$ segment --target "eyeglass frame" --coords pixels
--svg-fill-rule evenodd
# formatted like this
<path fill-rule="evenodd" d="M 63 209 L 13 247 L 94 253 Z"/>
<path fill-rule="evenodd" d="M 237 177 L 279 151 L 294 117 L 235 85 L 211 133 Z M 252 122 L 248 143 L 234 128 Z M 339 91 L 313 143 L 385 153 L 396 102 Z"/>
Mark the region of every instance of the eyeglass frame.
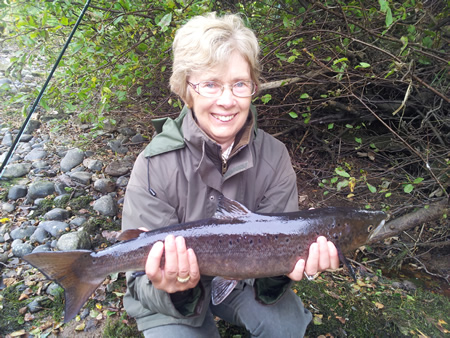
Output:
<path fill-rule="evenodd" d="M 210 98 L 216 98 L 220 97 L 223 93 L 225 89 L 226 86 L 230 88 L 231 93 L 235 96 L 241 98 L 245 98 L 253 96 L 256 93 L 257 89 L 257 85 L 252 81 L 238 81 L 230 86 L 229 85 L 221 84 L 221 83 L 217 81 L 207 80 L 208 81 L 203 81 L 196 83 L 197 84 L 187 81 L 185 82 L 192 87 L 195 92 L 203 97 Z M 206 96 L 201 94 L 197 88 L 201 83 L 208 83 L 206 82 L 214 83 L 222 85 L 221 91 L 219 95 L 215 96 Z M 236 95 L 233 91 L 234 86 L 241 82 L 247 82 L 251 83 L 253 87 L 253 91 L 250 95 L 246 96 L 242 96 Z"/>

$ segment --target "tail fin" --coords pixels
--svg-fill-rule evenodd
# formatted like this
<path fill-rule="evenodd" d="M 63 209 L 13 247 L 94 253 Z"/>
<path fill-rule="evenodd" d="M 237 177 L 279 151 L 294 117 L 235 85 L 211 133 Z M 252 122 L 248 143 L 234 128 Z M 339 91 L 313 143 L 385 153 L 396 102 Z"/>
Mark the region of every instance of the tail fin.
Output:
<path fill-rule="evenodd" d="M 47 278 L 56 282 L 65 290 L 65 313 L 64 322 L 66 323 L 75 317 L 81 308 L 96 289 L 103 281 L 106 276 L 99 276 L 97 271 L 92 267 L 92 263 L 93 259 L 90 255 L 92 251 L 84 250 L 78 250 L 74 251 L 54 252 L 44 252 L 34 253 L 24 256 L 23 259 L 41 271 Z"/>

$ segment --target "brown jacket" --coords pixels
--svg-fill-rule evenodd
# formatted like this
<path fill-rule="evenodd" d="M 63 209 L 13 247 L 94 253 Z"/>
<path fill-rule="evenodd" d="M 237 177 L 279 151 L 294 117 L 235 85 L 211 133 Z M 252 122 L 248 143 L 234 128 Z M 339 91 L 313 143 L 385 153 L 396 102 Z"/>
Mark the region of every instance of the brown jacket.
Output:
<path fill-rule="evenodd" d="M 174 224 L 212 217 L 218 205 L 218 198 L 222 194 L 231 199 L 239 201 L 252 211 L 261 213 L 298 211 L 298 199 L 295 173 L 292 168 L 288 152 L 282 143 L 263 131 L 255 127 L 256 112 L 253 107 L 248 120 L 242 131 L 237 135 L 233 149 L 227 162 L 223 164 L 220 146 L 212 140 L 198 127 L 191 111 L 186 106 L 176 120 L 166 119 L 155 124 L 159 132 L 136 160 L 126 192 L 124 204 L 122 230 L 143 227 L 153 229 Z M 170 295 L 153 287 L 146 276 L 135 277 L 129 272 L 127 276 L 128 289 L 124 299 L 124 305 L 129 314 L 136 318 L 140 331 L 156 326 L 176 323 L 198 326 L 202 324 L 209 305 L 210 295 L 210 277 L 203 277 L 199 285 L 183 304 L 174 304 Z"/>

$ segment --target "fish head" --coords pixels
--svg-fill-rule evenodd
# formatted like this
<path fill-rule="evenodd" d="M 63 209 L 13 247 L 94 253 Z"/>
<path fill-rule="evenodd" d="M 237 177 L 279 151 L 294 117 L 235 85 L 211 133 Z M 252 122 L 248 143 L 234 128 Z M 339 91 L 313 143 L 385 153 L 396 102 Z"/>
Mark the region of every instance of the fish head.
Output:
<path fill-rule="evenodd" d="M 354 250 L 363 245 L 372 237 L 374 232 L 383 227 L 384 224 L 387 217 L 384 212 L 380 211 L 357 210 L 353 209 L 349 210 L 340 209 L 337 211 L 343 214 L 337 215 L 334 230 L 338 230 L 331 237 L 335 238 L 340 247 L 343 252 Z"/>

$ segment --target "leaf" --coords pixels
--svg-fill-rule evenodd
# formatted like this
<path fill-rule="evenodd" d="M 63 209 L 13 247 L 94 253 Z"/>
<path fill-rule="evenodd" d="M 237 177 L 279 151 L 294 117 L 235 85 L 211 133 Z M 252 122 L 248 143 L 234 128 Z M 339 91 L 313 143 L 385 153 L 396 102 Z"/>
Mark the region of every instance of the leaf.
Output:
<path fill-rule="evenodd" d="M 413 181 L 413 184 L 417 184 L 421 183 L 424 179 L 425 178 L 419 177 L 417 178 Z"/>
<path fill-rule="evenodd" d="M 345 180 L 338 182 L 337 186 L 337 190 L 339 191 L 343 188 L 347 187 L 349 185 L 349 181 L 348 180 Z"/>
<path fill-rule="evenodd" d="M 377 191 L 376 187 L 375 187 L 368 183 L 366 183 L 368 188 L 371 193 L 376 193 Z"/>
<path fill-rule="evenodd" d="M 379 309 L 383 309 L 384 307 L 384 305 L 378 302 L 375 302 L 375 306 Z"/>
<path fill-rule="evenodd" d="M 168 13 L 156 24 L 161 27 L 163 32 L 166 31 L 172 20 L 172 13 Z"/>
<path fill-rule="evenodd" d="M 362 144 L 362 139 L 357 137 L 355 137 L 355 141 L 360 144 Z"/>
<path fill-rule="evenodd" d="M 343 177 L 349 178 L 350 176 L 346 171 L 339 167 L 340 168 L 336 168 L 335 171 L 336 174 Z"/>
<path fill-rule="evenodd" d="M 289 112 L 290 117 L 296 119 L 294 118 L 298 118 L 298 114 L 297 114 L 294 112 Z"/>
<path fill-rule="evenodd" d="M 273 97 L 269 94 L 267 94 L 263 96 L 262 95 L 261 99 L 264 104 L 268 103 L 272 98 Z"/>
<path fill-rule="evenodd" d="M 300 95 L 300 99 L 306 99 L 310 97 L 307 93 L 304 93 Z"/>
<path fill-rule="evenodd" d="M 407 184 L 406 186 L 405 184 L 403 191 L 404 189 L 404 192 L 409 194 L 410 193 L 413 191 L 414 187 L 412 184 Z"/>
<path fill-rule="evenodd" d="M 327 126 L 328 130 L 330 130 L 334 128 L 334 123 L 332 123 L 328 124 L 328 128 Z"/>
<path fill-rule="evenodd" d="M 388 8 L 386 12 L 386 20 L 385 18 L 386 27 L 388 27 L 393 23 L 393 19 L 391 10 L 388 6 Z"/>

